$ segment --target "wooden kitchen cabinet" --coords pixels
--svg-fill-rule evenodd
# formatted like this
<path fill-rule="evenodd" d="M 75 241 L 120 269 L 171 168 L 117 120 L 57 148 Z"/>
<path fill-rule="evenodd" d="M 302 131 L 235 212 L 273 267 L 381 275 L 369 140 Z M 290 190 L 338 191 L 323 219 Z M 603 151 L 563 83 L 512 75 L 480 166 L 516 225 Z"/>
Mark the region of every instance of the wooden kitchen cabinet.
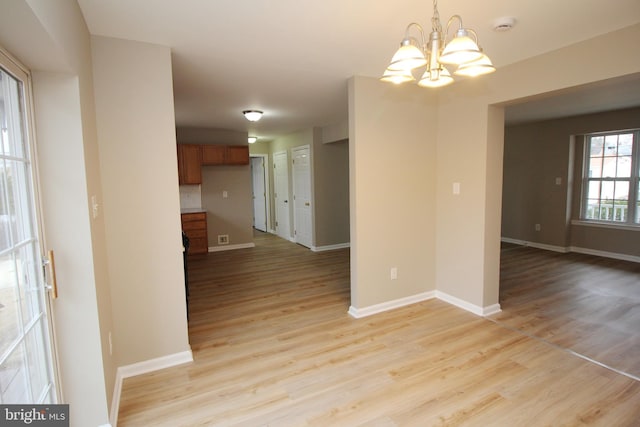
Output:
<path fill-rule="evenodd" d="M 250 161 L 249 150 L 249 146 L 226 146 L 225 159 L 225 164 L 232 165 L 247 165 Z"/>
<path fill-rule="evenodd" d="M 207 221 L 206 212 L 198 212 L 196 213 L 185 213 L 181 214 L 182 229 L 186 234 L 189 239 L 189 248 L 188 255 L 201 254 L 206 254 L 208 250 Z"/>
<path fill-rule="evenodd" d="M 202 151 L 200 145 L 184 144 L 178 144 L 178 164 L 179 184 L 182 185 L 201 184 L 202 180 L 201 172 L 202 156 Z"/>
<path fill-rule="evenodd" d="M 238 146 L 216 145 L 211 145 L 202 145 L 202 165 L 208 166 L 209 165 L 245 165 L 249 164 L 249 146 Z"/>
<path fill-rule="evenodd" d="M 225 162 L 225 158 L 226 146 L 222 145 L 202 145 L 202 165 L 223 165 Z"/>

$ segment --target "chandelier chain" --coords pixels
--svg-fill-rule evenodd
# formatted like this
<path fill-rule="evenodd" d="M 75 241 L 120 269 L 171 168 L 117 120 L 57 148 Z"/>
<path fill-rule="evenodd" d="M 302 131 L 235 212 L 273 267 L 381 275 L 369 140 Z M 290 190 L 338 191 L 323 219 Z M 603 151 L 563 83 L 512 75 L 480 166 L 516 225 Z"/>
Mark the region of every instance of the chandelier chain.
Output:
<path fill-rule="evenodd" d="M 439 32 L 437 33 L 442 33 L 442 27 L 437 6 L 437 0 L 433 0 L 433 6 L 432 27 L 432 31 Z"/>

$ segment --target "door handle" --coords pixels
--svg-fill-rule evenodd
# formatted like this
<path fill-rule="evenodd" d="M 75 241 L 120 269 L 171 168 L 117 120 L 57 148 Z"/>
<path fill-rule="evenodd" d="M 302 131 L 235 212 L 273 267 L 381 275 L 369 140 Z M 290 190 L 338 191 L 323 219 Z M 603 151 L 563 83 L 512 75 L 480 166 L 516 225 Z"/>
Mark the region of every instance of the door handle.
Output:
<path fill-rule="evenodd" d="M 53 299 L 58 299 L 58 292 L 56 274 L 54 254 L 54 250 L 48 250 L 48 258 L 45 264 L 49 266 L 50 278 L 50 285 L 47 286 L 47 288 L 50 292 Z"/>
<path fill-rule="evenodd" d="M 288 200 L 284 200 L 284 203 L 288 203 Z"/>
<path fill-rule="evenodd" d="M 305 206 L 310 206 L 310 203 L 309 202 L 305 202 Z"/>

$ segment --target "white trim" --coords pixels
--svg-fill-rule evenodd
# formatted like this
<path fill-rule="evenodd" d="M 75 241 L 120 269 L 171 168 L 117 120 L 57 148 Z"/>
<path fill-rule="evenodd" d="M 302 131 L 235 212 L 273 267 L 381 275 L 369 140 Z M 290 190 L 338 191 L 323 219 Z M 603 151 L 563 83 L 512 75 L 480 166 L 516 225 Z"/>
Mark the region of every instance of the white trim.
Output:
<path fill-rule="evenodd" d="M 435 297 L 435 291 L 430 291 L 398 299 L 377 304 L 362 308 L 357 308 L 351 305 L 348 311 L 349 315 L 355 318 L 361 318 L 409 305 L 431 299 Z"/>
<path fill-rule="evenodd" d="M 250 154 L 250 158 L 262 158 L 263 162 L 265 186 L 265 213 L 266 217 L 265 224 L 265 228 L 268 232 L 271 224 L 271 212 L 270 208 L 271 204 L 271 192 L 270 185 L 271 175 L 270 177 L 271 170 L 269 160 L 269 154 Z"/>
<path fill-rule="evenodd" d="M 576 246 L 564 247 L 549 245 L 502 237 L 501 240 L 502 242 L 515 244 L 523 246 L 527 246 L 545 250 L 564 253 L 568 253 L 572 252 L 609 258 L 640 263 L 640 256 L 630 255 L 587 248 L 577 247 Z"/>
<path fill-rule="evenodd" d="M 104 424 L 100 426 L 98 427 L 112 427 L 112 424 Z"/>
<path fill-rule="evenodd" d="M 317 246 L 312 246 L 310 249 L 314 252 L 330 251 L 332 250 L 348 248 L 350 247 L 350 243 L 348 242 L 344 243 L 331 245 L 320 246 L 316 247 Z"/>
<path fill-rule="evenodd" d="M 123 381 L 123 377 L 122 377 L 117 370 L 114 386 L 114 389 L 112 397 L 110 416 L 110 421 L 112 426 L 116 427 L 118 418 L 119 408 L 120 401 Z"/>
<path fill-rule="evenodd" d="M 232 250 L 241 249 L 251 248 L 255 247 L 255 243 L 250 243 L 220 246 L 208 247 L 208 252 L 216 252 Z"/>
<path fill-rule="evenodd" d="M 592 255 L 609 258 L 640 263 L 640 256 L 636 256 L 617 253 L 610 252 L 591 249 L 588 248 L 574 247 L 573 246 L 569 248 L 573 252 L 590 255 Z"/>
<path fill-rule="evenodd" d="M 487 316 L 501 312 L 501 308 L 499 303 L 484 307 L 478 306 L 443 292 L 437 290 L 422 293 L 407 297 L 385 302 L 362 308 L 357 308 L 351 305 L 348 311 L 349 315 L 357 319 L 402 307 L 435 298 L 452 305 L 465 310 L 482 317 Z"/>
<path fill-rule="evenodd" d="M 466 301 L 441 291 L 436 291 L 436 298 L 455 306 L 463 309 L 479 316 L 483 316 L 483 308 L 474 304 L 472 304 Z"/>
<path fill-rule="evenodd" d="M 111 408 L 110 415 L 110 421 L 112 426 L 117 426 L 117 421 L 123 380 L 127 378 L 187 363 L 193 362 L 193 355 L 191 349 L 183 352 L 168 355 L 128 365 L 122 366 L 117 369 Z"/>
<path fill-rule="evenodd" d="M 508 243 L 540 249 L 547 250 L 555 252 L 566 253 L 570 252 L 570 248 L 566 247 L 545 244 L 541 243 L 522 240 L 509 238 L 503 236 L 501 239 L 502 242 Z"/>
<path fill-rule="evenodd" d="M 501 307 L 499 303 L 497 303 L 483 308 L 482 311 L 482 316 L 488 316 L 501 312 Z"/>
<path fill-rule="evenodd" d="M 640 231 L 640 226 L 639 224 L 612 222 L 604 222 L 592 220 L 572 220 L 571 225 L 592 227 L 614 229 L 629 231 Z"/>

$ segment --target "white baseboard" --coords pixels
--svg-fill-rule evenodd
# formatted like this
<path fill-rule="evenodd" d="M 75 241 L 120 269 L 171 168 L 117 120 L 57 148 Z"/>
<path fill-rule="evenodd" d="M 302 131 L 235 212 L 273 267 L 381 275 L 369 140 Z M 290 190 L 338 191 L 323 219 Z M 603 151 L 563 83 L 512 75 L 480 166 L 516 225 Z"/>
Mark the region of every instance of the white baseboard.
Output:
<path fill-rule="evenodd" d="M 500 304 L 495 304 L 485 307 L 478 306 L 456 297 L 441 291 L 436 291 L 436 298 L 455 306 L 463 309 L 479 316 L 486 316 L 497 313 L 501 311 Z"/>
<path fill-rule="evenodd" d="M 603 251 L 586 248 L 574 247 L 573 246 L 569 249 L 573 252 L 590 255 L 600 256 L 603 257 L 615 259 L 640 263 L 640 257 L 638 256 L 629 255 L 617 253 Z"/>
<path fill-rule="evenodd" d="M 126 378 L 151 372 L 187 363 L 193 362 L 193 355 L 191 350 L 173 354 L 128 365 L 122 366 L 117 369 L 110 415 L 110 421 L 112 426 L 116 427 L 123 381 Z"/>
<path fill-rule="evenodd" d="M 357 308 L 351 305 L 347 313 L 355 318 L 361 318 L 387 311 L 435 298 L 470 312 L 479 316 L 488 316 L 496 313 L 501 312 L 500 304 L 495 304 L 485 307 L 478 306 L 438 290 L 422 293 L 362 308 Z"/>
<path fill-rule="evenodd" d="M 255 243 L 251 243 L 228 245 L 218 246 L 208 247 L 208 252 L 216 252 L 232 250 L 241 249 L 251 248 L 255 247 Z"/>
<path fill-rule="evenodd" d="M 398 299 L 362 308 L 357 308 L 351 305 L 348 311 L 349 315 L 355 318 L 360 318 L 387 311 L 431 299 L 435 297 L 435 291 L 430 291 Z"/>
<path fill-rule="evenodd" d="M 523 246 L 563 253 L 568 253 L 572 252 L 603 257 L 608 258 L 634 262 L 640 263 L 640 256 L 636 256 L 587 248 L 575 247 L 577 246 L 564 247 L 549 245 L 521 240 L 504 237 L 501 237 L 501 242 L 510 243 Z"/>
<path fill-rule="evenodd" d="M 332 245 L 318 246 L 319 247 L 313 246 L 310 249 L 314 252 L 318 252 L 335 250 L 340 249 L 348 248 L 350 247 L 350 243 L 348 242 L 346 243 L 336 244 Z"/>
<path fill-rule="evenodd" d="M 502 242 L 515 244 L 517 245 L 530 247 L 562 253 L 566 253 L 570 252 L 570 248 L 566 247 L 545 244 L 541 243 L 502 237 L 501 240 Z"/>

